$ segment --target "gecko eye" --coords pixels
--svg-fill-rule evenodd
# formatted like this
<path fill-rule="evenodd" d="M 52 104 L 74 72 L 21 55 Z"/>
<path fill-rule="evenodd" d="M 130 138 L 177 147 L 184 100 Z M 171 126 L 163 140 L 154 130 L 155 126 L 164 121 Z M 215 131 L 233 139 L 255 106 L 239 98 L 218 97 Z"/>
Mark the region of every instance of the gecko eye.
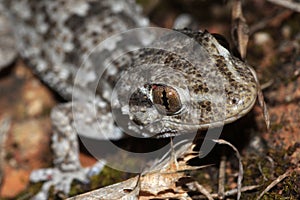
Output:
<path fill-rule="evenodd" d="M 182 105 L 179 94 L 178 93 L 174 88 L 170 86 L 153 84 L 152 86 L 151 84 L 151 90 L 152 100 L 155 106 L 159 113 L 166 115 L 173 115 L 178 114 L 182 107 Z"/>

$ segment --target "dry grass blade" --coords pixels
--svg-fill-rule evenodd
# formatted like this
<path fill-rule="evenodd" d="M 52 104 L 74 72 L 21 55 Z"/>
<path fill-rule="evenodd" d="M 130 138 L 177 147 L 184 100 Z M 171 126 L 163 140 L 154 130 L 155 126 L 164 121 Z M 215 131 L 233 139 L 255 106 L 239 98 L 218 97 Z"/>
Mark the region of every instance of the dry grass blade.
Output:
<path fill-rule="evenodd" d="M 242 4 L 240 0 L 235 0 L 233 4 L 232 13 L 232 30 L 231 28 L 232 39 L 236 47 L 237 47 L 242 59 L 244 59 L 246 56 L 248 40 L 249 40 L 249 28 L 243 15 L 242 10 Z"/>
<path fill-rule="evenodd" d="M 281 175 L 276 179 L 269 185 L 267 187 L 256 199 L 257 200 L 261 199 L 266 192 L 267 192 L 280 182 L 284 179 L 290 175 L 290 171 L 289 171 L 285 172 L 285 173 Z"/>
<path fill-rule="evenodd" d="M 252 186 L 246 186 L 241 188 L 241 192 L 245 192 L 249 191 L 254 190 L 260 187 L 260 185 L 254 185 Z M 236 189 L 231 189 L 233 190 L 226 191 L 225 194 L 226 198 L 228 196 L 233 196 L 231 195 L 237 194 L 238 190 Z"/>
<path fill-rule="evenodd" d="M 272 27 L 276 27 L 280 26 L 283 22 L 284 21 L 288 18 L 293 14 L 293 12 L 289 10 L 284 10 L 277 13 L 277 14 L 273 16 L 269 16 L 266 18 L 261 20 L 255 24 L 251 26 L 249 31 L 249 35 L 253 35 L 256 31 L 257 32 L 262 29 L 266 28 L 268 26 Z"/>
<path fill-rule="evenodd" d="M 255 79 L 258 89 L 258 99 L 259 103 L 262 108 L 263 112 L 263 114 L 268 131 L 270 127 L 270 117 L 268 111 L 267 106 L 264 100 L 264 97 L 262 92 L 261 87 L 255 72 L 253 68 L 252 70 L 251 66 L 249 69 L 250 69 Z"/>
<path fill-rule="evenodd" d="M 253 185 L 251 186 L 246 186 L 241 188 L 241 192 L 245 192 L 254 190 L 262 186 L 258 185 Z M 229 190 L 224 193 L 225 197 L 230 197 L 228 196 L 236 195 L 238 191 L 236 190 L 238 189 L 231 189 L 233 190 Z M 210 197 L 212 197 L 214 199 L 219 198 L 219 194 L 215 193 L 211 194 L 210 193 Z M 207 199 L 207 196 L 200 195 L 202 196 L 197 196 L 196 200 L 197 199 Z"/>
<path fill-rule="evenodd" d="M 225 156 L 222 156 L 219 169 L 219 178 L 218 193 L 222 200 L 223 198 L 224 200 L 225 194 L 225 178 L 226 158 Z"/>
<path fill-rule="evenodd" d="M 197 182 L 194 182 L 194 186 L 196 187 L 198 191 L 202 193 L 208 200 L 213 200 L 214 199 L 209 192 L 210 191 L 208 191 L 201 185 Z"/>
<path fill-rule="evenodd" d="M 263 114 L 268 131 L 270 128 L 270 118 L 267 107 L 266 103 L 265 103 L 263 95 L 261 90 L 258 90 L 258 97 L 260 105 L 261 106 L 263 110 Z"/>
<path fill-rule="evenodd" d="M 223 144 L 227 145 L 233 149 L 237 158 L 238 158 L 239 166 L 239 170 L 237 184 L 237 199 L 239 200 L 241 196 L 242 181 L 243 177 L 243 167 L 240 154 L 239 153 L 235 146 L 234 146 L 230 143 L 224 140 L 220 139 L 214 139 L 213 141 L 219 144 Z"/>
<path fill-rule="evenodd" d="M 287 0 L 266 0 L 272 3 L 276 4 L 280 6 L 282 6 L 291 10 L 298 12 L 300 12 L 300 3 L 294 2 Z"/>

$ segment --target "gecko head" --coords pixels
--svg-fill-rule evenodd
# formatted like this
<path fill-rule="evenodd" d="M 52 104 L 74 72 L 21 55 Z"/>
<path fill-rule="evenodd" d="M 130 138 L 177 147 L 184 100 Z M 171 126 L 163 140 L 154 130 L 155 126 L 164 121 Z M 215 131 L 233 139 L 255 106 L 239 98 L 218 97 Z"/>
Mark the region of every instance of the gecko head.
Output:
<path fill-rule="evenodd" d="M 129 116 L 131 121 L 138 126 L 140 131 L 152 136 L 161 137 L 168 137 L 188 133 L 196 133 L 199 129 L 203 130 L 214 127 L 219 127 L 236 120 L 248 113 L 255 103 L 257 94 L 257 86 L 250 70 L 247 68 L 242 72 L 246 75 L 232 79 L 224 77 L 220 77 L 205 86 L 197 80 L 197 75 L 193 76 L 189 76 L 187 80 L 179 84 L 181 80 L 175 84 L 170 83 L 166 84 L 157 82 L 155 83 L 148 83 L 137 89 L 132 93 L 129 99 Z M 186 82 L 194 84 L 185 85 Z"/>
<path fill-rule="evenodd" d="M 141 49 L 133 61 L 132 65 L 127 72 L 123 74 L 118 97 L 126 96 L 126 100 L 120 100 L 121 107 L 133 125 L 128 129 L 137 131 L 146 136 L 156 136 L 167 137 L 187 133 L 196 133 L 199 129 L 203 130 L 216 127 L 220 127 L 226 124 L 234 121 L 246 114 L 253 106 L 256 100 L 257 92 L 257 87 L 254 76 L 246 63 L 230 54 L 228 47 L 220 38 L 212 35 L 207 32 L 193 32 L 186 30 L 180 31 L 191 38 L 191 41 L 184 43 L 177 43 L 181 40 L 176 39 L 170 40 L 168 48 L 161 49 L 151 48 Z"/>
<path fill-rule="evenodd" d="M 199 129 L 204 130 L 209 128 L 218 127 L 236 120 L 248 113 L 255 103 L 257 94 L 256 91 L 256 86 L 253 84 L 249 86 L 246 82 L 245 84 L 239 84 L 236 89 L 225 93 L 223 97 L 219 96 L 218 92 L 214 94 L 195 94 L 190 91 L 188 93 L 174 86 L 159 84 L 148 84 L 143 87 L 138 89 L 132 93 L 129 102 L 129 112 L 130 120 L 139 127 L 139 131 L 146 133 L 145 136 L 163 137 L 167 137 L 184 134 L 185 133 L 196 133 Z M 208 93 L 217 88 L 212 88 L 206 93 Z M 227 84 L 224 89 L 228 91 Z M 206 95 L 211 97 L 209 98 L 205 98 Z"/>

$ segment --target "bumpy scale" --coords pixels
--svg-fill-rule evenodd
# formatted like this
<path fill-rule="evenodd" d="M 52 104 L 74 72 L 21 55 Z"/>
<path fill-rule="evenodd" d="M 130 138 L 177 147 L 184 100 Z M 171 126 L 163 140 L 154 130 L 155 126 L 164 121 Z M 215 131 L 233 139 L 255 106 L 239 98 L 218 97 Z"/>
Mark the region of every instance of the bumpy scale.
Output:
<path fill-rule="evenodd" d="M 136 27 L 143 27 L 148 25 L 148 20 L 140 14 L 140 9 L 132 0 L 79 0 L 73 1 L 57 0 L 53 1 L 39 0 L 28 1 L 24 0 L 16 1 L 0 0 L 7 7 L 7 11 L 14 24 L 17 41 L 17 45 L 21 55 L 41 79 L 67 100 L 71 101 L 73 95 L 73 102 L 65 105 L 60 105 L 53 110 L 51 116 L 54 124 L 53 147 L 55 156 L 54 160 L 55 168 L 47 171 L 39 171 L 43 176 L 36 176 L 38 180 L 42 180 L 44 175 L 50 173 L 52 178 L 42 196 L 44 197 L 49 186 L 58 182 L 61 187 L 56 189 L 68 193 L 69 185 L 74 177 L 84 181 L 88 180 L 88 170 L 81 167 L 78 157 L 78 145 L 72 110 L 78 113 L 77 119 L 80 123 L 81 130 L 80 134 L 86 137 L 98 139 L 118 139 L 123 137 L 123 133 L 116 125 L 114 117 L 111 111 L 119 110 L 122 116 L 127 116 L 128 121 L 126 130 L 134 131 L 143 136 L 166 137 L 218 126 L 222 123 L 229 123 L 246 114 L 253 106 L 256 100 L 258 88 L 254 72 L 246 63 L 232 56 L 226 48 L 220 44 L 214 36 L 207 32 L 197 32 L 184 29 L 171 32 L 160 37 L 152 43 L 147 35 L 136 35 L 130 47 L 120 38 L 100 49 L 95 48 L 101 42 L 111 35 Z M 77 98 L 88 96 L 93 93 L 96 87 L 96 98 L 86 102 L 76 101 Z M 143 40 L 147 40 L 150 47 L 132 51 L 132 47 L 146 42 Z M 97 109 L 96 118 L 90 114 L 95 104 Z M 154 44 L 163 45 L 163 49 L 150 48 Z M 111 65 L 106 71 L 105 64 L 112 60 Z M 118 53 L 131 51 L 117 58 Z M 76 74 L 79 81 L 75 85 Z M 95 83 L 101 75 L 100 83 Z M 81 73 L 75 74 L 80 67 Z M 59 178 L 64 174 L 64 180 Z M 115 97 L 112 90 L 116 92 Z"/>

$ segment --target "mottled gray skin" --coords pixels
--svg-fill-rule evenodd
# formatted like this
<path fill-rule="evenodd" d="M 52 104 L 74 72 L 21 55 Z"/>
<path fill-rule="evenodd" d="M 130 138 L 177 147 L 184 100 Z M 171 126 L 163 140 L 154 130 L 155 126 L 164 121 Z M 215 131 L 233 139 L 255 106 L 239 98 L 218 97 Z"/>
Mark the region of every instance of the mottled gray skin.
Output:
<path fill-rule="evenodd" d="M 12 28 L 9 23 L 7 18 L 4 14 L 3 10 L 5 9 L 3 7 L 0 3 L 0 71 L 9 65 L 14 61 L 17 56 L 17 52 L 18 53 L 15 47 L 15 42 L 14 38 L 12 34 Z"/>
<path fill-rule="evenodd" d="M 196 40 L 202 54 L 189 59 L 185 58 L 193 51 L 190 47 L 191 41 L 178 41 L 177 35 L 172 39 L 167 39 L 164 45 L 170 53 L 163 50 L 142 50 L 131 54 L 136 56 L 124 56 L 114 61 L 114 73 L 109 69 L 105 71 L 105 64 L 98 61 L 106 61 L 105 57 L 113 58 L 115 52 L 128 50 L 122 48 L 122 42 L 118 41 L 110 46 L 91 52 L 101 41 L 114 34 L 136 27 L 147 25 L 147 19 L 141 17 L 132 1 L 103 1 L 99 2 L 95 1 L 78 0 L 74 2 L 59 0 L 50 2 L 46 1 L 20 1 L 16 3 L 12 1 L 6 1 L 7 6 L 13 11 L 11 16 L 15 24 L 15 31 L 19 40 L 17 44 L 22 56 L 42 79 L 47 84 L 68 100 L 72 100 L 72 90 L 75 85 L 74 98 L 94 93 L 93 88 L 98 77 L 104 72 L 96 92 L 99 101 L 105 105 L 99 108 L 99 117 L 104 116 L 110 108 L 111 95 L 107 94 L 113 89 L 123 70 L 132 71 L 145 70 L 142 65 L 159 64 L 155 69 L 149 84 L 167 84 L 178 91 L 180 100 L 184 101 L 185 109 L 175 115 L 167 116 L 156 113 L 156 117 L 146 120 L 147 115 L 141 117 L 145 119 L 138 119 L 140 114 L 128 113 L 140 124 L 145 125 L 154 133 L 178 133 L 189 130 L 206 129 L 223 120 L 227 123 L 234 121 L 249 111 L 255 102 L 257 94 L 257 85 L 254 77 L 247 64 L 234 57 L 208 32 L 194 32 L 186 30 L 180 32 Z M 211 101 L 223 93 L 226 95 L 224 105 L 218 106 Z M 122 94 L 129 94 L 132 88 L 123 86 L 117 98 L 122 98 Z M 169 73 L 162 75 L 167 68 L 175 69 L 179 74 L 177 78 Z M 74 80 L 79 67 L 83 68 L 78 76 L 81 81 L 74 85 Z M 115 129 L 104 124 L 103 129 L 109 132 Z M 225 112 L 222 118 L 218 114 L 225 108 Z M 113 109 L 121 109 L 127 105 L 122 105 Z M 182 91 L 186 91 L 187 97 L 183 97 Z M 220 86 L 220 81 L 224 87 L 222 92 Z M 157 122 L 151 128 L 151 121 Z M 116 135 L 110 138 L 118 138 L 120 134 Z M 181 76 L 185 80 L 176 80 Z M 158 76 L 162 80 L 155 80 Z M 163 37 L 172 38 L 172 35 Z M 113 120 L 107 120 L 112 124 Z M 131 85 L 125 82 L 122 84 Z M 170 83 L 166 83 L 167 78 Z M 156 119 L 161 119 L 158 123 Z M 166 127 L 162 131 L 161 127 Z M 150 98 L 149 94 L 145 95 Z"/>
<path fill-rule="evenodd" d="M 61 0 L 50 1 L 42 0 L 33 0 L 29 1 L 23 0 L 18 1 L 5 1 L 5 5 L 9 8 L 9 15 L 13 22 L 16 35 L 18 40 L 17 45 L 22 57 L 25 59 L 38 75 L 46 83 L 66 99 L 71 100 L 75 74 L 77 70 L 93 48 L 106 38 L 112 35 L 129 29 L 148 25 L 148 20 L 140 16 L 139 9 L 132 0 L 121 1 L 115 0 L 110 1 L 84 0 L 77 0 L 73 1 Z M 86 70 L 86 76 L 95 77 L 95 69 L 91 68 Z M 110 53 L 108 48 L 106 54 Z"/>
<path fill-rule="evenodd" d="M 142 27 L 148 25 L 148 20 L 141 15 L 141 9 L 131 0 L 76 0 L 72 1 L 56 0 L 51 1 L 45 0 L 20 0 L 16 1 L 0 0 L 0 4 L 4 7 L 4 11 L 10 20 L 15 34 L 17 48 L 21 56 L 34 71 L 40 79 L 68 101 L 72 101 L 72 93 L 75 76 L 77 71 L 91 50 L 99 43 L 111 35 L 136 27 Z M 46 181 L 40 193 L 34 199 L 46 199 L 48 190 L 53 185 L 55 185 L 55 190 L 68 194 L 72 180 L 77 179 L 83 182 L 87 182 L 92 174 L 99 172 L 102 166 L 101 162 L 94 167 L 90 168 L 82 168 L 79 160 L 78 149 L 77 133 L 74 126 L 72 111 L 72 106 L 82 113 L 83 126 L 87 128 L 85 135 L 95 135 L 99 138 L 93 126 L 97 126 L 96 119 L 89 119 L 90 104 L 86 103 L 77 103 L 75 100 L 74 104 L 70 103 L 58 106 L 52 110 L 51 116 L 53 123 L 53 128 L 52 147 L 54 154 L 54 168 L 36 171 L 31 174 L 31 181 Z M 83 69 L 84 73 L 79 75 L 84 79 L 77 87 L 75 96 L 85 96 L 87 93 L 94 92 L 89 90 L 91 82 L 98 76 L 97 71 L 93 66 L 93 61 L 86 60 L 86 67 Z M 105 134 L 112 132 L 108 137 L 116 139 L 122 137 L 121 133 L 114 134 L 114 128 L 113 119 L 110 113 L 107 113 L 107 103 L 100 100 L 104 105 L 104 109 L 99 110 L 100 121 L 105 122 L 101 126 Z M 114 54 L 111 52 L 116 50 L 117 44 L 112 44 L 100 52 L 104 58 Z"/>
<path fill-rule="evenodd" d="M 51 116 L 54 127 L 53 145 L 55 167 L 62 173 L 68 172 L 67 176 L 82 177 L 88 171 L 82 169 L 78 157 L 78 145 L 75 127 L 82 136 L 98 139 L 118 139 L 124 136 L 117 127 L 111 111 L 115 111 L 128 120 L 122 130 L 133 131 L 145 137 L 154 136 L 167 137 L 210 127 L 214 127 L 234 121 L 248 112 L 254 104 L 257 96 L 257 84 L 255 80 L 255 75 L 247 64 L 234 57 L 208 32 L 197 32 L 186 30 L 168 34 L 155 42 L 165 48 L 161 50 L 151 48 L 138 50 L 124 55 L 120 58 L 115 57 L 121 52 L 125 52 L 149 39 L 147 35 L 135 36 L 136 40 L 128 47 L 121 38 L 116 38 L 115 42 L 100 48 L 93 49 L 109 36 L 136 27 L 148 26 L 148 20 L 141 15 L 139 7 L 131 0 L 85 0 L 67 1 L 61 0 L 49 1 L 44 0 L 18 1 L 0 0 L 6 6 L 6 10 L 12 21 L 17 40 L 18 50 L 27 63 L 44 82 L 60 94 L 65 99 L 74 102 L 64 105 L 60 105 L 53 110 Z M 182 108 L 176 113 L 168 114 L 158 112 L 157 107 L 153 101 L 154 88 L 148 87 L 157 84 L 172 88 L 178 93 L 177 100 L 182 104 Z M 87 98 L 87 102 L 81 102 L 76 99 L 96 93 L 96 100 Z M 78 113 L 77 120 L 81 123 L 74 127 L 75 122 L 73 118 L 72 110 Z M 90 115 L 93 108 L 92 102 L 96 103 L 97 116 Z M 105 64 L 109 61 L 113 61 L 112 66 L 105 71 Z M 94 90 L 97 79 L 101 74 L 100 86 Z M 117 94 L 111 94 L 114 88 Z M 75 75 L 80 67 L 80 74 Z M 78 81 L 74 85 L 75 77 Z M 66 186 L 63 191 L 67 192 Z M 170 98 L 164 101 L 169 102 Z"/>
<path fill-rule="evenodd" d="M 134 123 L 139 125 L 139 131 L 145 135 L 156 135 L 160 137 L 165 137 L 190 132 L 196 133 L 198 129 L 206 129 L 210 127 L 216 127 L 236 120 L 247 113 L 253 106 L 256 100 L 257 92 L 257 84 L 253 72 L 247 64 L 237 58 L 233 57 L 226 48 L 219 44 L 217 40 L 208 31 L 200 32 L 188 30 L 179 30 L 178 33 L 174 32 L 160 38 L 158 46 L 162 46 L 166 49 L 151 49 L 139 50 L 133 58 L 131 65 L 127 71 L 130 70 L 128 78 L 121 81 L 117 87 L 119 95 L 117 99 L 120 101 L 121 107 L 126 107 L 128 100 L 124 100 L 124 96 L 128 94 L 137 96 L 141 98 L 134 97 L 135 102 L 131 102 L 129 106 L 129 113 L 130 118 Z M 177 91 L 178 98 L 182 105 L 180 111 L 173 114 L 169 114 L 158 112 L 151 95 L 152 90 L 143 86 L 146 85 L 163 85 L 171 87 Z"/>

